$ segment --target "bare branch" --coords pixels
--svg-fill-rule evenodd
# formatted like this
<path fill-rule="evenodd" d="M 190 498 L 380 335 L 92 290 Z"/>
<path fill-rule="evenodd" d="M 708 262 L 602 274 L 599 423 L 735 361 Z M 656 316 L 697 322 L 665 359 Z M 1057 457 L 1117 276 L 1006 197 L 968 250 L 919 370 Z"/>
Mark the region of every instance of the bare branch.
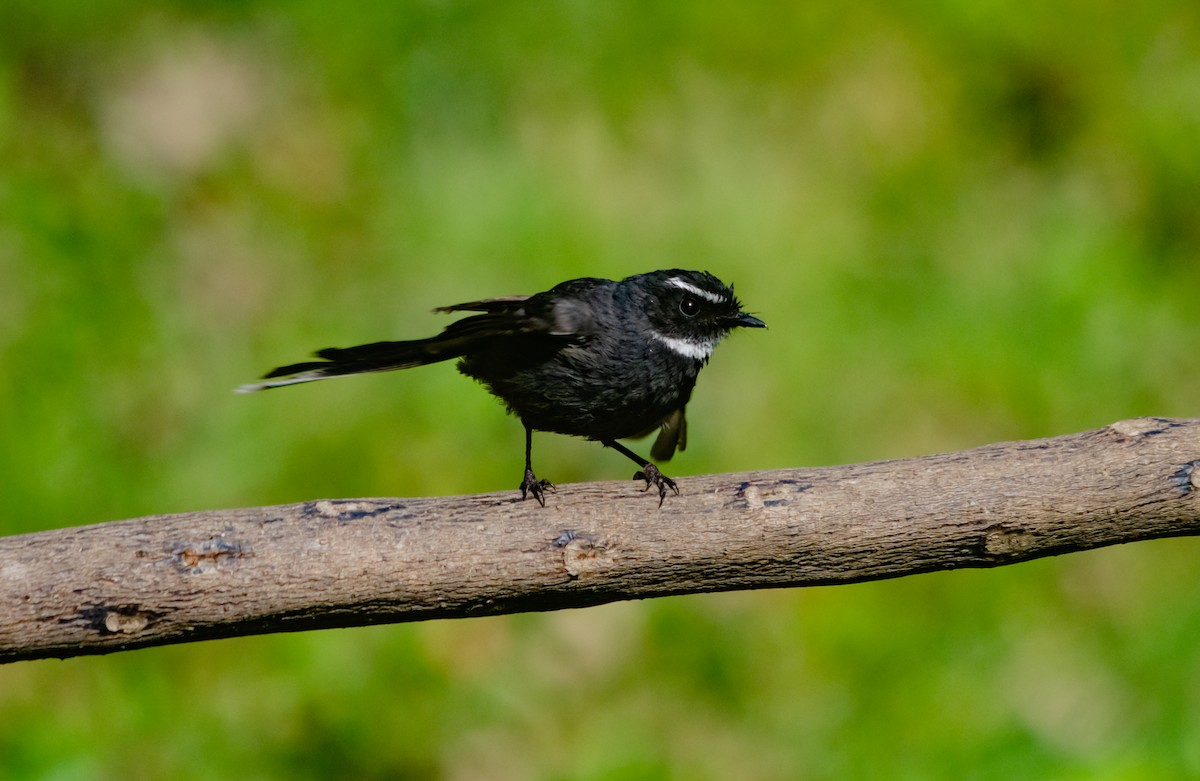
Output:
<path fill-rule="evenodd" d="M 1070 436 L 992 445 L 957 453 L 849 466 L 712 475 L 678 480 L 682 494 L 658 508 L 657 496 L 640 493 L 635 482 L 564 485 L 545 507 L 517 499 L 517 492 L 439 498 L 328 500 L 281 506 L 165 515 L 0 538 L 0 661 L 96 654 L 154 645 L 262 633 L 587 606 L 617 600 L 709 591 L 845 583 L 954 568 L 988 567 L 1130 541 L 1200 533 L 1200 419 L 1142 418 Z"/>

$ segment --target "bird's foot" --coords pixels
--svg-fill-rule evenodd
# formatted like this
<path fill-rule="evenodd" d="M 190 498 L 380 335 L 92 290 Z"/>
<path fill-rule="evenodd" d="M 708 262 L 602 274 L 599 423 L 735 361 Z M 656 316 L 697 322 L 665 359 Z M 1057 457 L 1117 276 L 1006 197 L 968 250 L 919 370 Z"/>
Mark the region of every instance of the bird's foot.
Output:
<path fill-rule="evenodd" d="M 519 487 L 522 494 L 522 500 L 525 500 L 530 493 L 538 502 L 543 508 L 545 505 L 544 494 L 546 490 L 553 492 L 556 490 L 554 485 L 548 480 L 538 480 L 531 469 L 526 469 L 523 480 Z"/>
<path fill-rule="evenodd" d="M 646 484 L 644 491 L 648 491 L 652 485 L 657 487 L 659 495 L 659 504 L 661 508 L 669 487 L 676 495 L 680 493 L 675 482 L 664 474 L 653 464 L 647 463 L 642 470 L 634 474 L 634 480 L 644 480 Z"/>

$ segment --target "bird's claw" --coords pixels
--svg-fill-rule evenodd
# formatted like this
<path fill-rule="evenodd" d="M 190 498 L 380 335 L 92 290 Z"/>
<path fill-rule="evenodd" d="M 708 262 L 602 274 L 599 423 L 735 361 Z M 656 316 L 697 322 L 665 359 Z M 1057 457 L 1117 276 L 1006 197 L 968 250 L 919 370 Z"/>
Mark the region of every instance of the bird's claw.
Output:
<path fill-rule="evenodd" d="M 555 492 L 555 486 L 548 480 L 538 480 L 531 469 L 526 469 L 523 480 L 519 487 L 521 491 L 523 502 L 531 493 L 542 507 L 545 507 L 545 502 L 544 495 L 545 491 Z"/>
<path fill-rule="evenodd" d="M 659 504 L 661 508 L 669 487 L 676 496 L 680 493 L 675 481 L 665 475 L 653 464 L 648 463 L 634 475 L 634 480 L 645 480 L 646 486 L 642 491 L 648 491 L 652 485 L 658 488 Z"/>

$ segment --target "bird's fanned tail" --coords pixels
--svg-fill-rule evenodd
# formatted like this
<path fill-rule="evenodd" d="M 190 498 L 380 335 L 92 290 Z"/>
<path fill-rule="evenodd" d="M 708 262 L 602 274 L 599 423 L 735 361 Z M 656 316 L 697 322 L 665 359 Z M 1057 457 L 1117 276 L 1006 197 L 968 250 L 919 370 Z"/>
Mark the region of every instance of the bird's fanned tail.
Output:
<path fill-rule="evenodd" d="M 443 307 L 434 311 L 483 311 L 487 313 L 465 318 L 449 325 L 438 336 L 418 340 L 378 342 L 345 348 L 327 348 L 314 353 L 320 359 L 281 366 L 265 374 L 261 381 L 241 386 L 236 392 L 244 393 L 337 377 L 410 368 L 462 357 L 487 339 L 544 330 L 546 326 L 541 319 L 529 316 L 520 306 L 528 297 L 509 297 Z"/>
<path fill-rule="evenodd" d="M 435 337 L 428 339 L 407 341 L 379 342 L 346 348 L 328 348 L 318 351 L 315 355 L 322 360 L 308 361 L 279 367 L 265 374 L 262 381 L 241 386 L 237 392 L 245 393 L 335 377 L 408 368 L 461 357 L 472 340 Z"/>

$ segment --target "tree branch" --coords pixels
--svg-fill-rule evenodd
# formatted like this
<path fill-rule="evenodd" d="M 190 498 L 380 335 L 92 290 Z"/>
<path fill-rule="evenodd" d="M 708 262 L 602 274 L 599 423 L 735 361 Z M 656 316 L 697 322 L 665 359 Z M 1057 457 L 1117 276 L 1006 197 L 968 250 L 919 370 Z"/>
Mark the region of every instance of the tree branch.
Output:
<path fill-rule="evenodd" d="M 1070 436 L 986 446 L 958 453 L 848 466 L 713 475 L 679 479 L 681 494 L 657 506 L 657 496 L 640 493 L 633 482 L 564 485 L 543 509 L 515 492 L 436 498 L 327 500 L 280 506 L 164 515 L 0 538 L 0 661 L 96 654 L 155 645 L 262 633 L 578 607 L 617 600 L 709 591 L 845 583 L 962 567 L 989 567 L 1135 540 L 1200 533 L 1200 419 L 1141 418 Z"/>

